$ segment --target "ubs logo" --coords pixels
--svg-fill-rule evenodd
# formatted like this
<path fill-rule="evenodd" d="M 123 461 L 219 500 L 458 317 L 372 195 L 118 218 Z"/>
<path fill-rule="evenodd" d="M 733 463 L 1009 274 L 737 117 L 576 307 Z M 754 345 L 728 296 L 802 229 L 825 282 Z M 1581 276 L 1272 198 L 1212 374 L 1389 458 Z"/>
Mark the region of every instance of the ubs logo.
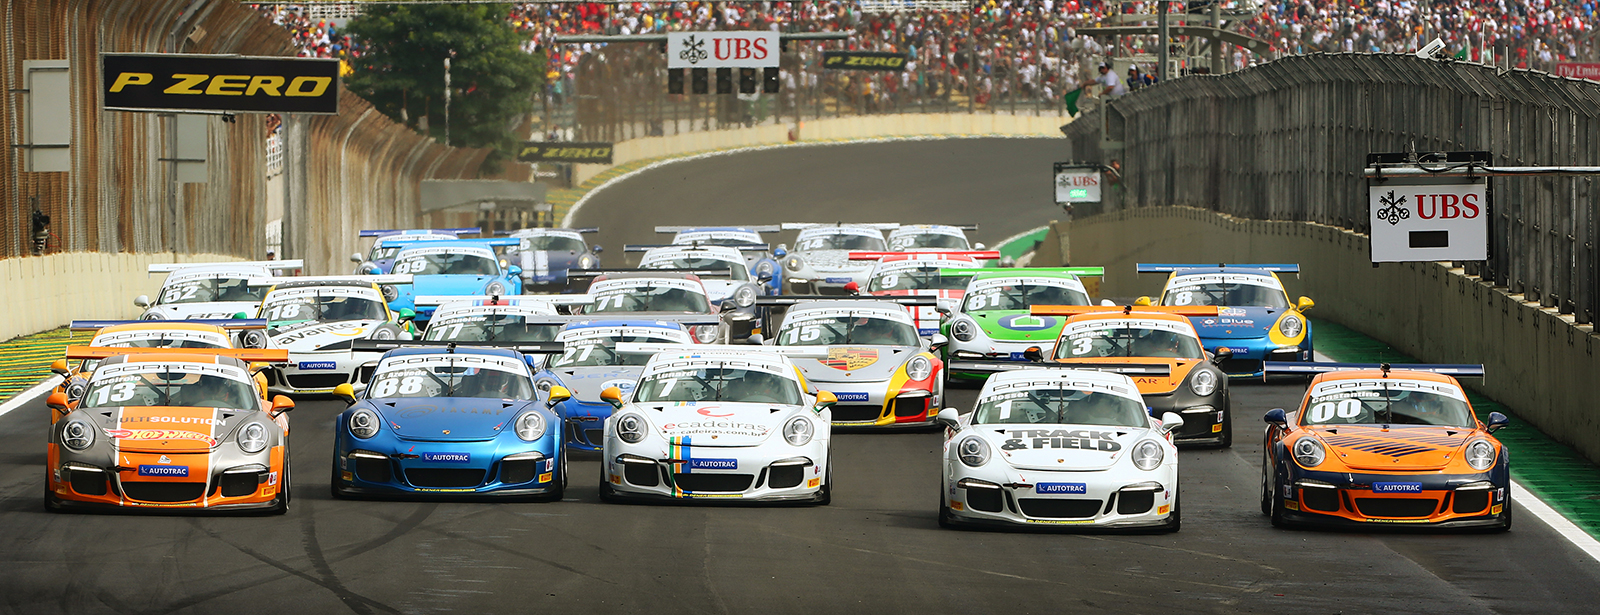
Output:
<path fill-rule="evenodd" d="M 685 39 L 684 48 L 679 54 L 681 59 L 695 65 L 700 61 L 707 59 L 710 55 L 705 49 L 705 41 L 694 36 L 690 36 Z"/>
<path fill-rule="evenodd" d="M 1379 201 L 1384 207 L 1380 208 L 1376 213 L 1380 220 L 1386 221 L 1392 225 L 1397 225 L 1399 221 L 1410 217 L 1410 211 L 1405 208 L 1406 199 L 1403 195 L 1397 198 L 1392 190 L 1385 196 L 1380 197 Z"/>

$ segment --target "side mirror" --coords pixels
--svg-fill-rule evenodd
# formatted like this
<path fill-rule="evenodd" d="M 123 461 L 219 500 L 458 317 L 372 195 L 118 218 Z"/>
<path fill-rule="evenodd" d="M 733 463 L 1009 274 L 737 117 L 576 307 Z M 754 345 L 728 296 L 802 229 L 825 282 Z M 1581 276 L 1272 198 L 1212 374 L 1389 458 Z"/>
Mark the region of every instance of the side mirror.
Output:
<path fill-rule="evenodd" d="M 758 274 L 757 278 L 758 282 L 765 283 L 771 281 L 773 277 L 772 273 L 764 271 Z"/>
<path fill-rule="evenodd" d="M 942 334 L 937 333 L 931 336 L 931 342 L 928 349 L 936 350 L 945 346 L 948 344 L 948 338 Z"/>
<path fill-rule="evenodd" d="M 359 253 L 353 253 L 350 257 L 351 262 L 359 264 L 363 261 L 363 256 Z"/>
<path fill-rule="evenodd" d="M 510 265 L 507 269 L 509 275 L 515 276 L 519 276 L 523 273 L 523 269 L 517 265 Z"/>
<path fill-rule="evenodd" d="M 348 405 L 353 405 L 356 400 L 354 387 L 349 383 L 341 383 L 334 388 L 333 395 L 342 400 Z"/>
<path fill-rule="evenodd" d="M 66 413 L 69 401 L 65 392 L 57 391 L 50 394 L 47 398 L 47 406 L 56 411 Z"/>
<path fill-rule="evenodd" d="M 935 305 L 935 311 L 945 317 L 948 317 L 952 315 L 953 311 L 949 306 L 945 305 Z"/>
<path fill-rule="evenodd" d="M 50 367 L 51 373 L 65 377 L 71 372 L 68 367 L 68 363 L 66 359 L 57 359 L 51 363 Z"/>
<path fill-rule="evenodd" d="M 1171 412 L 1166 412 L 1160 417 L 1161 425 L 1159 428 L 1160 433 L 1165 434 L 1173 432 L 1184 425 L 1184 420 L 1179 414 Z"/>
<path fill-rule="evenodd" d="M 1298 298 L 1297 307 L 1298 311 L 1303 312 L 1312 308 L 1316 304 L 1308 297 L 1302 296 Z"/>
<path fill-rule="evenodd" d="M 747 343 L 751 345 L 760 345 L 764 344 L 765 340 L 764 335 L 757 333 L 753 333 L 747 338 Z"/>
<path fill-rule="evenodd" d="M 595 245 L 591 247 L 591 252 L 597 254 L 603 252 L 603 247 L 599 245 Z"/>
<path fill-rule="evenodd" d="M 973 243 L 973 250 L 986 250 L 986 246 L 983 242 Z"/>
<path fill-rule="evenodd" d="M 1024 359 L 1030 362 L 1041 363 L 1044 361 L 1044 357 L 1042 353 L 1042 348 L 1037 346 L 1031 346 L 1024 351 L 1023 354 Z"/>
<path fill-rule="evenodd" d="M 1280 408 L 1275 408 L 1267 412 L 1264 416 L 1264 421 L 1269 424 L 1275 425 L 1281 429 L 1287 429 L 1287 419 L 1285 411 Z"/>
<path fill-rule="evenodd" d="M 814 410 L 819 412 L 824 409 L 829 408 L 837 404 L 837 398 L 835 394 L 829 391 L 819 391 L 816 395 L 816 401 L 814 406 Z"/>
<path fill-rule="evenodd" d="M 414 310 L 410 308 L 403 308 L 398 311 L 396 320 L 399 322 L 405 322 L 414 320 L 416 315 Z"/>
<path fill-rule="evenodd" d="M 777 248 L 773 250 L 772 255 L 776 258 L 780 259 L 785 257 L 788 253 L 784 245 L 780 244 Z"/>
<path fill-rule="evenodd" d="M 935 421 L 952 429 L 959 429 L 959 422 L 960 418 L 959 411 L 954 408 L 943 408 L 937 414 Z"/>
<path fill-rule="evenodd" d="M 147 295 L 140 295 L 135 297 L 133 301 L 134 304 L 139 307 L 147 307 L 151 304 Z"/>
<path fill-rule="evenodd" d="M 730 299 L 728 300 L 723 300 L 718 307 L 719 311 L 724 313 L 738 310 L 739 308 L 735 302 Z"/>
<path fill-rule="evenodd" d="M 1150 297 L 1146 296 L 1142 296 L 1135 300 L 1134 305 L 1139 306 L 1151 306 L 1153 303 Z"/>
<path fill-rule="evenodd" d="M 1102 299 L 1099 304 L 1100 306 L 1105 307 L 1115 307 L 1116 303 L 1108 299 Z"/>
<path fill-rule="evenodd" d="M 572 397 L 571 392 L 566 388 L 562 386 L 551 386 L 547 394 L 547 399 L 546 403 L 547 407 L 553 407 L 558 404 L 568 400 Z"/>
<path fill-rule="evenodd" d="M 1505 414 L 1498 412 L 1490 412 L 1486 427 L 1487 432 L 1492 433 L 1509 425 L 1509 419 Z"/>
<path fill-rule="evenodd" d="M 295 409 L 295 402 L 289 397 L 283 395 L 279 395 L 272 398 L 271 413 L 274 416 Z"/>
<path fill-rule="evenodd" d="M 621 388 L 613 386 L 605 389 L 600 392 L 600 398 L 609 404 L 615 409 L 620 409 L 623 405 Z M 552 387 L 552 392 L 554 391 L 555 387 Z"/>
<path fill-rule="evenodd" d="M 1224 347 L 1219 347 L 1213 354 L 1211 361 L 1214 364 L 1220 364 L 1224 361 L 1231 359 L 1233 357 L 1233 353 L 1230 348 Z"/>

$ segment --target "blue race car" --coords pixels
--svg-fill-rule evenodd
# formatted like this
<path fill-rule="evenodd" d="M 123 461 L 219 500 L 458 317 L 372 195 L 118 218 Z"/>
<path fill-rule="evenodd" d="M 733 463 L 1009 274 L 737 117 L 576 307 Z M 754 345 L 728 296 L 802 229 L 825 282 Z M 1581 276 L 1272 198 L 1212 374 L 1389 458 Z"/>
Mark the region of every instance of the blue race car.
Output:
<path fill-rule="evenodd" d="M 576 293 L 582 290 L 569 285 L 567 272 L 572 269 L 593 269 L 601 266 L 599 254 L 604 250 L 598 245 L 587 245 L 581 234 L 598 232 L 599 228 L 567 229 L 543 228 L 528 228 L 507 233 L 519 243 L 507 249 L 507 254 L 521 266 L 524 288 L 533 293 Z"/>
<path fill-rule="evenodd" d="M 350 384 L 339 385 L 334 392 L 350 405 L 337 419 L 331 481 L 332 496 L 521 496 L 560 501 L 567 481 L 562 422 L 551 407 L 571 396 L 563 388 L 553 387 L 543 394 L 535 392 L 528 356 L 517 349 L 434 342 L 360 342 L 355 350 L 365 352 L 388 350 L 379 361 L 369 386 L 357 396 Z M 531 351 L 551 349 L 533 345 L 522 345 Z"/>
<path fill-rule="evenodd" d="M 1296 264 L 1224 264 L 1211 266 L 1191 264 L 1137 264 L 1138 273 L 1171 273 L 1158 302 L 1141 296 L 1136 305 L 1191 306 L 1216 306 L 1220 308 L 1218 316 L 1190 317 L 1207 352 L 1230 355 L 1219 364 L 1230 377 L 1261 377 L 1263 361 L 1314 361 L 1311 325 L 1304 315 L 1315 303 L 1304 295 L 1291 305 L 1277 273 L 1300 273 Z"/>
<path fill-rule="evenodd" d="M 391 273 L 413 275 L 413 284 L 396 286 L 397 296 L 390 300 L 391 309 L 414 309 L 417 324 L 425 325 L 431 318 L 435 306 L 414 305 L 416 296 L 478 295 L 493 296 L 521 295 L 522 291 L 521 268 L 515 265 L 508 266 L 500 261 L 494 251 L 495 246 L 516 245 L 516 239 L 470 239 L 447 241 L 431 241 L 405 244 L 397 251 Z"/>
<path fill-rule="evenodd" d="M 775 233 L 782 230 L 777 226 L 706 227 L 657 226 L 656 233 L 674 233 L 671 245 L 714 245 L 731 247 L 739 250 L 743 256 L 752 279 L 758 279 L 765 275 L 770 277 L 764 284 L 768 287 L 765 295 L 778 295 L 782 293 L 784 271 L 780 262 L 788 253 L 786 247 L 780 244 L 777 248 L 771 248 L 760 236 L 764 233 Z"/>
<path fill-rule="evenodd" d="M 549 358 L 545 368 L 534 375 L 535 385 L 542 395 L 563 386 L 572 396 L 553 408 L 566 422 L 566 447 L 574 451 L 599 451 L 603 445 L 604 423 L 615 408 L 599 396 L 602 390 L 618 386 L 626 398 L 631 392 L 650 355 L 620 354 L 615 347 L 621 342 L 690 344 L 694 342 L 683 321 L 635 318 L 579 320 L 566 324 L 555 339 L 563 345 L 562 354 Z M 715 320 L 704 320 L 702 324 L 716 324 Z"/>
<path fill-rule="evenodd" d="M 473 234 L 480 233 L 482 229 L 475 227 L 444 229 L 409 229 L 405 230 L 389 229 L 376 230 L 372 229 L 359 231 L 359 236 L 376 238 L 369 253 L 364 259 L 360 253 L 351 254 L 351 261 L 357 264 L 354 272 L 356 275 L 385 274 L 389 273 L 396 253 L 401 245 L 407 242 L 422 241 L 454 240 L 463 234 Z"/>

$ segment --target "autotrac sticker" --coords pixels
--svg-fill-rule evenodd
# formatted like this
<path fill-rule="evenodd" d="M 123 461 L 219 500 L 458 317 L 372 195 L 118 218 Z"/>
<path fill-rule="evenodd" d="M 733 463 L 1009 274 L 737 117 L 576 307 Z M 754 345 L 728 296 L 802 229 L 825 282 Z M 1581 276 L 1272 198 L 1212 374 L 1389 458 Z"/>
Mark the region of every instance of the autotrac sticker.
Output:
<path fill-rule="evenodd" d="M 1170 281 L 1167 287 L 1167 291 L 1193 290 L 1200 285 L 1215 284 L 1242 284 L 1282 290 L 1283 286 L 1275 276 L 1267 275 L 1231 273 L 1208 273 L 1177 276 Z"/>
<path fill-rule="evenodd" d="M 783 328 L 787 329 L 791 323 L 795 324 L 817 320 L 847 318 L 871 318 L 884 319 L 906 324 L 914 324 L 907 310 L 899 307 L 886 308 L 882 307 L 852 307 L 850 308 L 837 308 L 807 309 L 803 311 L 795 311 L 785 317 Z"/>
<path fill-rule="evenodd" d="M 465 255 L 480 256 L 486 258 L 494 259 L 495 255 L 492 249 L 486 247 L 474 245 L 462 245 L 450 243 L 451 244 L 440 245 L 409 247 L 401 251 L 396 257 L 396 261 L 403 260 L 409 257 L 445 254 L 450 255 Z"/>
<path fill-rule="evenodd" d="M 673 243 L 678 244 L 687 244 L 700 241 L 717 240 L 733 240 L 756 244 L 764 243 L 758 233 L 739 231 L 694 231 L 678 233 L 675 237 Z"/>
<path fill-rule="evenodd" d="M 1086 483 L 1039 483 L 1035 485 L 1035 493 L 1042 494 L 1057 494 L 1082 495 L 1087 493 L 1087 487 Z"/>
<path fill-rule="evenodd" d="M 97 385 L 111 382 L 130 381 L 145 374 L 164 373 L 174 372 L 184 374 L 218 376 L 253 385 L 255 383 L 244 370 L 235 366 L 215 363 L 183 362 L 149 362 L 131 361 L 118 364 L 108 365 L 103 364 L 93 373 L 92 382 Z"/>
<path fill-rule="evenodd" d="M 608 295 L 632 292 L 643 287 L 676 289 L 690 291 L 697 294 L 704 295 L 705 291 L 703 284 L 696 280 L 672 277 L 651 278 L 643 277 L 632 277 L 634 278 L 611 279 L 596 281 L 591 286 L 589 295 Z"/>
<path fill-rule="evenodd" d="M 91 347 L 126 347 L 137 342 L 161 340 L 168 341 L 183 341 L 203 343 L 215 348 L 230 348 L 231 344 L 226 336 L 213 331 L 177 330 L 139 330 L 97 334 L 90 342 Z"/>
<path fill-rule="evenodd" d="M 611 341 L 626 338 L 645 338 L 649 341 L 639 340 L 645 343 L 693 343 L 689 334 L 673 324 L 673 328 L 637 326 L 599 327 L 587 327 L 579 329 L 569 329 L 557 334 L 555 341 L 565 343 L 578 343 L 595 340 Z"/>
<path fill-rule="evenodd" d="M 1075 449 L 1108 452 L 1115 452 L 1122 449 L 1122 445 L 1114 439 L 1120 432 L 1093 429 L 1008 429 L 1004 431 L 1008 437 L 1000 447 L 1002 450 L 1039 449 L 1049 448 L 1056 449 Z"/>
<path fill-rule="evenodd" d="M 976 293 L 994 289 L 1027 286 L 1033 287 L 1044 286 L 1065 288 L 1086 293 L 1086 287 L 1078 280 L 1069 278 L 1057 277 L 1020 276 L 1015 277 L 991 278 L 980 280 L 972 284 L 968 290 L 969 293 Z"/>
<path fill-rule="evenodd" d="M 526 366 L 523 362 L 505 357 L 467 353 L 439 353 L 441 354 L 409 355 L 387 358 L 376 369 L 374 378 L 394 372 L 426 369 L 431 371 L 434 367 L 447 367 L 489 369 L 521 375 L 527 375 Z"/>
<path fill-rule="evenodd" d="M 1308 394 L 1318 402 L 1352 398 L 1359 399 L 1381 397 L 1383 391 L 1409 391 L 1430 393 L 1441 395 L 1465 402 L 1467 400 L 1460 388 L 1449 384 L 1434 382 L 1392 378 L 1379 380 L 1337 380 L 1325 382 L 1312 389 Z"/>

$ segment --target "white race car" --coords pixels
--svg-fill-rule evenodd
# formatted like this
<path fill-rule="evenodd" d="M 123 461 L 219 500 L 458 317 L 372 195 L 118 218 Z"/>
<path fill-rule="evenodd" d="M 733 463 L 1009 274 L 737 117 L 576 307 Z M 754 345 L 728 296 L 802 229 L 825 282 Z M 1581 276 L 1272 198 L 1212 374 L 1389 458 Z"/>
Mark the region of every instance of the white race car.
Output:
<path fill-rule="evenodd" d="M 258 310 L 265 287 L 253 284 L 251 280 L 272 276 L 274 270 L 298 269 L 304 264 L 299 260 L 238 262 L 155 264 L 148 266 L 149 273 L 169 273 L 154 303 L 146 294 L 134 298 L 135 305 L 146 309 L 140 319 L 146 320 L 229 319 L 240 313 L 252 315 Z"/>
<path fill-rule="evenodd" d="M 852 294 L 845 286 L 853 282 L 859 288 L 866 286 L 874 263 L 853 261 L 848 257 L 851 252 L 882 252 L 887 248 L 882 231 L 897 228 L 899 224 L 831 224 L 785 223 L 780 227 L 785 230 L 800 230 L 794 249 L 784 258 L 786 294 L 839 296 Z"/>
<path fill-rule="evenodd" d="M 262 302 L 259 318 L 267 320 L 267 331 L 246 331 L 240 335 L 244 346 L 259 348 L 281 348 L 289 351 L 289 362 L 276 365 L 267 374 L 270 391 L 286 393 L 330 393 L 337 385 L 351 382 L 358 367 L 370 358 L 352 353 L 351 344 L 356 339 L 393 340 L 413 340 L 409 314 L 391 312 L 378 285 L 402 284 L 409 281 L 410 275 L 383 275 L 379 276 L 337 276 L 275 279 Z"/>
<path fill-rule="evenodd" d="M 890 232 L 888 242 L 890 251 L 906 251 L 911 252 L 927 250 L 982 250 L 985 246 L 981 243 L 969 245 L 965 232 L 978 230 L 977 225 L 914 224 L 902 226 Z"/>
<path fill-rule="evenodd" d="M 764 294 L 771 276 L 752 278 L 740 250 L 732 247 L 705 245 L 652 247 L 646 248 L 639 264 L 640 269 L 668 269 L 694 272 L 705 286 L 712 304 L 717 306 L 729 323 L 731 339 L 745 340 L 757 326 L 756 299 Z M 644 246 L 625 246 L 624 251 L 636 251 Z M 731 308 L 722 306 L 727 302 L 734 304 Z"/>
<path fill-rule="evenodd" d="M 819 348 L 827 351 L 824 359 L 794 358 L 794 362 L 810 381 L 834 394 L 839 403 L 830 410 L 834 424 L 843 427 L 896 427 L 925 426 L 933 423 L 943 401 L 943 363 L 930 349 L 930 340 L 919 336 L 908 310 L 895 302 L 863 300 L 829 300 L 798 303 L 789 309 L 771 342 L 783 348 Z"/>
<path fill-rule="evenodd" d="M 832 393 L 814 391 L 785 354 L 815 357 L 827 355 L 818 349 L 780 349 L 775 347 L 621 343 L 616 350 L 625 353 L 653 353 L 626 405 L 618 388 L 605 389 L 601 396 L 618 408 L 605 422 L 600 493 L 602 500 L 637 499 L 691 500 L 704 498 L 830 503 L 830 406 L 835 402 Z"/>
<path fill-rule="evenodd" d="M 1180 524 L 1177 452 L 1169 433 L 1183 424 L 1180 415 L 1166 412 L 1159 421 L 1149 416 L 1135 383 L 1125 375 L 1098 371 L 1036 367 L 996 373 L 983 385 L 974 412 L 961 416 L 953 407 L 941 410 L 938 419 L 947 426 L 943 457 L 939 521 L 945 527 L 969 524 L 1025 525 L 1075 525 L 1111 528 L 1150 528 L 1178 531 Z"/>

